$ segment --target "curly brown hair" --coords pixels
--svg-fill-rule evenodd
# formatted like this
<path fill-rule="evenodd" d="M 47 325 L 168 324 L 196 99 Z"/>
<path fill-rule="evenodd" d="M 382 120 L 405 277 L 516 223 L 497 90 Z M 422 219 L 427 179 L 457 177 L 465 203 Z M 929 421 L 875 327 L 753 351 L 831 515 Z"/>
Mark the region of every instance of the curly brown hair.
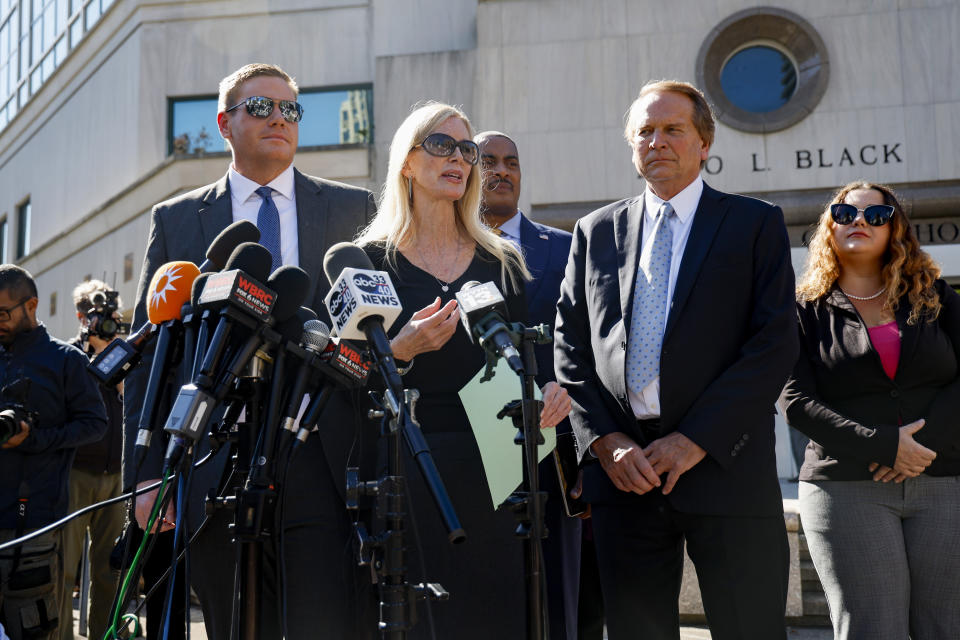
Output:
<path fill-rule="evenodd" d="M 902 297 L 906 295 L 911 306 L 908 324 L 917 324 L 922 316 L 931 323 L 938 315 L 942 305 L 933 283 L 941 274 L 940 268 L 928 253 L 922 250 L 910 222 L 892 189 L 885 185 L 855 180 L 837 191 L 820 216 L 814 233 L 810 241 L 806 268 L 797 285 L 797 298 L 802 301 L 814 301 L 827 295 L 839 276 L 840 269 L 832 232 L 834 226 L 829 205 L 844 202 L 850 192 L 861 189 L 878 191 L 882 196 L 884 203 L 894 207 L 888 248 L 883 257 L 882 280 L 886 291 L 885 306 L 891 310 L 896 310 Z"/>

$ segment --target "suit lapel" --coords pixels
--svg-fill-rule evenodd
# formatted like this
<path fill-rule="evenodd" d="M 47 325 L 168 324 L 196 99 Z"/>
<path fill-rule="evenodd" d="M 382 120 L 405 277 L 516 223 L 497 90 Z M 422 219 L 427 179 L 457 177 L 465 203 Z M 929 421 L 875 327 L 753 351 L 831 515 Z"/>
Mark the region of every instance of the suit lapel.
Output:
<path fill-rule="evenodd" d="M 202 204 L 198 211 L 204 247 L 208 247 L 222 230 L 232 223 L 232 203 L 228 180 L 226 174 L 202 197 Z"/>
<path fill-rule="evenodd" d="M 537 227 L 521 213 L 520 228 L 520 241 L 527 265 L 533 277 L 526 285 L 526 295 L 528 306 L 533 306 L 533 302 L 539 291 L 543 280 L 542 275 L 548 262 L 550 245 L 548 241 L 540 237 Z"/>
<path fill-rule="evenodd" d="M 909 325 L 907 321 L 912 308 L 907 298 L 901 298 L 901 302 L 895 312 L 895 317 L 898 327 L 900 333 L 901 345 L 897 369 L 894 378 L 895 380 L 903 369 L 904 363 L 909 361 L 912 357 L 918 341 L 920 330 L 920 325 Z"/>
<path fill-rule="evenodd" d="M 300 268 L 311 276 L 314 295 L 306 299 L 315 302 L 315 294 L 323 276 L 323 254 L 319 247 L 324 247 L 324 241 L 328 216 L 328 205 L 327 198 L 323 197 L 321 186 L 309 180 L 298 171 L 294 169 L 298 236 L 298 254 Z"/>
<path fill-rule="evenodd" d="M 641 245 L 644 210 L 644 200 L 642 194 L 628 203 L 621 209 L 614 214 L 614 236 L 619 260 L 618 267 L 618 273 L 621 307 L 625 333 L 629 335 L 632 307 L 632 296 L 636 279 Z"/>
<path fill-rule="evenodd" d="M 726 214 L 729 207 L 722 195 L 704 184 L 704 190 L 700 199 L 681 261 L 663 340 L 666 341 L 690 294 L 705 257 L 709 251 L 716 233 Z"/>
<path fill-rule="evenodd" d="M 897 368 L 894 378 L 896 380 L 903 370 L 904 364 L 911 359 L 918 343 L 920 332 L 920 326 L 907 324 L 911 308 L 907 299 L 903 298 L 895 313 L 895 318 L 900 336 L 901 344 Z M 833 288 L 825 297 L 825 301 L 854 319 L 860 328 L 869 348 L 875 355 L 877 364 L 882 367 L 882 360 L 870 337 L 869 330 L 853 303 L 841 291 L 838 284 L 834 283 Z"/>

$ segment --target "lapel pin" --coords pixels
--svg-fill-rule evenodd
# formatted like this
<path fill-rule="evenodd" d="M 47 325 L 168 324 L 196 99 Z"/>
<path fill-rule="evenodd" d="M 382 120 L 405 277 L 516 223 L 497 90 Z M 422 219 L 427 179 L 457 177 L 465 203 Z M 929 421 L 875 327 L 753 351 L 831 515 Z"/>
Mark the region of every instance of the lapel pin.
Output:
<path fill-rule="evenodd" d="M 549 238 L 547 234 L 541 234 L 543 233 L 539 234 L 539 238 L 544 240 L 548 240 Z"/>

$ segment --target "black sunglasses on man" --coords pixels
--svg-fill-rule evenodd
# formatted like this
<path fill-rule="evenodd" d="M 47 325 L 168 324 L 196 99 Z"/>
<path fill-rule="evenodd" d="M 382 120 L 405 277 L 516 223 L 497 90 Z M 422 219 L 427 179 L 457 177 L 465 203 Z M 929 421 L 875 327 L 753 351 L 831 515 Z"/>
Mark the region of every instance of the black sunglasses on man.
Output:
<path fill-rule="evenodd" d="M 225 110 L 225 112 L 230 112 L 242 106 L 246 106 L 247 113 L 253 117 L 263 119 L 267 118 L 272 114 L 275 104 L 278 105 L 281 115 L 285 120 L 291 123 L 297 123 L 302 119 L 303 111 L 302 105 L 295 101 L 285 100 L 275 100 L 269 97 L 257 96 L 252 96 Z"/>

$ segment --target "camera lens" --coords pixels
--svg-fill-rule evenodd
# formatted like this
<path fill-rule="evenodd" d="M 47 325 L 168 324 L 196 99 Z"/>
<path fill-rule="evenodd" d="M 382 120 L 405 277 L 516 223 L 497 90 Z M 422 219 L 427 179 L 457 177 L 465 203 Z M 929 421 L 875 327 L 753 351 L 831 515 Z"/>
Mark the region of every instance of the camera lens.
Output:
<path fill-rule="evenodd" d="M 14 435 L 19 432 L 19 425 L 17 421 L 15 410 L 7 409 L 0 412 L 0 444 L 4 443 Z"/>
<path fill-rule="evenodd" d="M 106 336 L 114 336 L 118 331 L 118 327 L 116 321 L 111 318 L 105 318 L 100 322 L 99 329 L 99 334 Z"/>

